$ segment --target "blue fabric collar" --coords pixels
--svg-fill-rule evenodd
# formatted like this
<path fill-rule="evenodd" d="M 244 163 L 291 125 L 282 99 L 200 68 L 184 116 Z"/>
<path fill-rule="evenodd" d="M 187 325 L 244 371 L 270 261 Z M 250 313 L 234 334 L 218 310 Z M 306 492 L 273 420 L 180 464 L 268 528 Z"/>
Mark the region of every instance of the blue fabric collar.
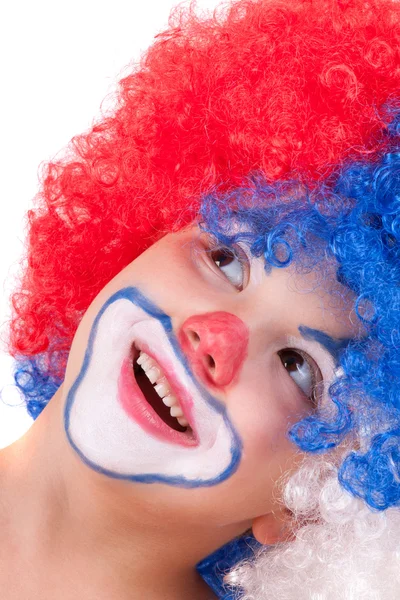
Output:
<path fill-rule="evenodd" d="M 262 546 L 257 542 L 253 536 L 247 534 L 233 540 L 216 551 L 198 563 L 196 567 L 200 575 L 213 591 L 220 600 L 235 600 L 238 596 L 238 589 L 232 590 L 223 583 L 224 576 L 232 569 L 234 565 L 244 559 L 253 558 L 255 550 Z"/>

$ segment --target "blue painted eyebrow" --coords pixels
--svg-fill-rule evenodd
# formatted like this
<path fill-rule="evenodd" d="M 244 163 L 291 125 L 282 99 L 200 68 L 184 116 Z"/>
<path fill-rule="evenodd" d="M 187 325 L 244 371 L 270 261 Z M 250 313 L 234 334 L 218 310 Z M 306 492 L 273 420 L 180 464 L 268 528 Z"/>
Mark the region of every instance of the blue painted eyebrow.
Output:
<path fill-rule="evenodd" d="M 304 339 L 311 340 L 315 341 L 325 348 L 331 355 L 337 365 L 340 352 L 346 348 L 348 344 L 352 341 L 352 338 L 335 338 L 320 330 L 311 328 L 306 326 L 300 325 L 298 329 L 301 335 Z"/>

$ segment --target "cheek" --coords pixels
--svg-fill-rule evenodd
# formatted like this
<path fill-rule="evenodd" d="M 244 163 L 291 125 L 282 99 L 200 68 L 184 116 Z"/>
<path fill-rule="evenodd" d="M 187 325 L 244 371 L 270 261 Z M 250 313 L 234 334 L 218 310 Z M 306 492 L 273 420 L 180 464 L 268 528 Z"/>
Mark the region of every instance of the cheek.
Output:
<path fill-rule="evenodd" d="M 271 503 L 275 495 L 273 491 L 277 481 L 281 478 L 284 473 L 293 470 L 299 452 L 295 445 L 288 439 L 288 432 L 293 424 L 305 416 L 307 410 L 290 385 L 280 380 L 278 385 L 276 381 L 267 381 L 263 380 L 258 382 L 254 378 L 251 386 L 247 385 L 247 391 L 242 391 L 236 402 L 232 402 L 229 412 L 233 421 L 241 436 L 243 443 L 243 453 L 239 476 L 243 479 L 243 485 L 247 486 L 254 500 L 253 508 L 256 512 Z"/>
<path fill-rule="evenodd" d="M 277 449 L 280 445 L 289 443 L 286 434 L 292 425 L 309 413 L 310 407 L 303 400 L 290 379 L 274 364 L 269 364 L 267 359 L 260 364 L 253 363 L 250 370 L 245 367 L 240 383 L 240 389 L 235 390 L 235 396 L 229 402 L 229 411 L 243 438 L 244 444 L 249 446 L 253 451 L 264 452 Z"/>
<path fill-rule="evenodd" d="M 235 479 L 235 486 L 234 495 L 240 507 L 240 518 L 251 519 L 273 510 L 282 497 L 281 486 L 282 476 L 294 470 L 298 453 L 294 446 L 287 437 L 288 422 L 282 415 L 270 413 L 270 417 L 256 419 L 250 424 L 240 428 L 243 444 L 242 460 Z"/>
<path fill-rule="evenodd" d="M 288 428 L 288 415 L 268 401 L 270 399 L 264 397 L 262 401 L 258 398 L 254 398 L 248 397 L 251 406 L 242 408 L 235 416 L 234 421 L 240 430 L 243 441 L 245 455 L 251 456 L 255 459 L 259 457 L 262 460 L 268 460 L 283 449 L 289 443 L 286 436 Z"/>

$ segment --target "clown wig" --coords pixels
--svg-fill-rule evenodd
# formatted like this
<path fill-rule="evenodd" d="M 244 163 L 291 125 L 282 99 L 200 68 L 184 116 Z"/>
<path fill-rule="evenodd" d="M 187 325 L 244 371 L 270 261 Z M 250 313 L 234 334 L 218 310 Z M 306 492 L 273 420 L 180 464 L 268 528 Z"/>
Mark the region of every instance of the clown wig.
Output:
<path fill-rule="evenodd" d="M 212 16 L 197 16 L 195 4 L 173 11 L 168 31 L 159 35 L 140 63 L 120 82 L 114 108 L 101 117 L 90 131 L 73 139 L 62 157 L 44 167 L 41 190 L 30 213 L 27 255 L 20 286 L 13 297 L 14 314 L 10 332 L 10 348 L 17 360 L 15 378 L 33 418 L 39 414 L 62 381 L 72 337 L 86 308 L 108 281 L 160 237 L 197 219 L 202 227 L 228 246 L 240 241 L 247 244 L 254 256 L 265 258 L 265 269 L 293 267 L 315 271 L 322 256 L 336 260 L 338 280 L 355 293 L 354 309 L 365 333 L 339 353 L 337 377 L 330 387 L 331 410 L 319 410 L 290 429 L 289 436 L 309 457 L 296 475 L 285 482 L 284 501 L 297 521 L 296 540 L 258 551 L 253 560 L 242 562 L 226 579 L 243 599 L 394 599 L 399 597 L 400 481 L 400 63 L 400 4 L 394 0 L 240 0 L 217 9 Z"/>

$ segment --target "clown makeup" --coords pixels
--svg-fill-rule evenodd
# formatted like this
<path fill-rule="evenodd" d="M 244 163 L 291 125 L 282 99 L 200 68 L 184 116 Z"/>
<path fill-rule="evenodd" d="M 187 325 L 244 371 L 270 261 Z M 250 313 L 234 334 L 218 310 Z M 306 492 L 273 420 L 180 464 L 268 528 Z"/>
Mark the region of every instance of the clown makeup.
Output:
<path fill-rule="evenodd" d="M 244 247 L 230 249 L 219 247 L 195 226 L 175 234 L 168 234 L 127 267 L 104 288 L 84 316 L 73 344 L 65 384 L 65 428 L 72 447 L 90 467 L 108 476 L 146 483 L 158 482 L 181 487 L 207 487 L 233 480 L 251 491 L 255 472 L 263 474 L 264 487 L 260 497 L 260 511 L 270 485 L 294 459 L 297 451 L 287 437 L 289 426 L 314 410 L 323 401 L 327 401 L 328 388 L 335 376 L 335 360 L 327 340 L 339 346 L 355 334 L 350 318 L 351 302 L 341 285 L 334 281 L 334 270 L 326 288 L 322 282 L 316 286 L 313 274 L 299 276 L 289 269 L 273 269 L 269 275 L 264 273 L 262 259 L 251 258 Z M 343 293 L 331 295 L 339 287 Z"/>
<path fill-rule="evenodd" d="M 65 417 L 65 425 L 70 442 L 80 455 L 90 466 L 110 476 L 146 482 L 158 481 L 185 486 L 211 485 L 228 477 L 237 466 L 241 450 L 239 438 L 228 418 L 224 406 L 203 388 L 192 375 L 186 359 L 180 348 L 173 331 L 170 318 L 141 294 L 137 288 L 129 287 L 116 292 L 102 307 L 93 324 L 82 369 L 68 396 Z M 244 349 L 247 344 L 245 327 L 238 327 L 236 333 L 242 336 Z M 244 356 L 240 351 L 236 367 Z M 226 325 L 226 318 L 218 327 Z"/>

